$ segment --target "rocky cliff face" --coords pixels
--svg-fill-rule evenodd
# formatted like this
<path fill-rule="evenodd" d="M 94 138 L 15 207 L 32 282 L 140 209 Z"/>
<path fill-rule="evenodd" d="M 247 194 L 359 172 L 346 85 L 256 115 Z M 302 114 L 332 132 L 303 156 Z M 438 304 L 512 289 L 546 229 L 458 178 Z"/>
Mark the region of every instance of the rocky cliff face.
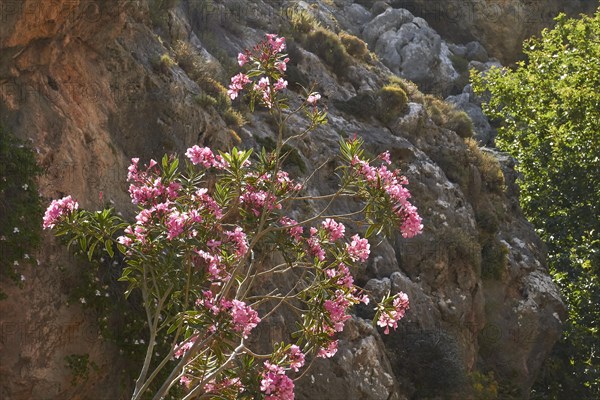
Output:
<path fill-rule="evenodd" d="M 465 140 L 443 118 L 448 109 L 407 81 L 399 84 L 408 95 L 408 105 L 389 119 L 351 107 L 358 101 L 373 99 L 393 73 L 412 79 L 428 91 L 457 95 L 449 100 L 474 105 L 455 56 L 484 68 L 490 61 L 483 45 L 445 41 L 427 22 L 408 11 L 379 4 L 368 9 L 351 1 L 294 2 L 113 1 L 66 0 L 49 2 L 28 0 L 3 9 L 0 47 L 3 55 L 0 61 L 0 122 L 36 148 L 41 165 L 47 170 L 40 183 L 43 195 L 51 199 L 70 192 L 88 209 L 101 206 L 100 192 L 122 209 L 131 210 L 125 184 L 126 167 L 131 157 L 156 158 L 167 152 L 181 152 L 193 144 L 258 146 L 274 133 L 267 120 L 255 114 L 245 126 L 232 122 L 227 104 L 220 108 L 207 99 L 219 88 L 208 78 L 227 79 L 236 52 L 260 39 L 264 32 L 287 32 L 296 42 L 290 45 L 291 81 L 315 85 L 329 105 L 330 123 L 306 141 L 297 143 L 296 172 L 309 171 L 324 163 L 328 166 L 318 177 L 314 194 L 328 190 L 338 136 L 358 133 L 373 153 L 388 150 L 409 179 L 414 201 L 424 219 L 425 234 L 410 240 L 399 238 L 379 244 L 359 281 L 373 292 L 406 291 L 412 306 L 398 333 L 384 338 L 364 320 L 372 311 L 359 308 L 341 338 L 339 355 L 329 361 L 320 360 L 298 385 L 298 399 L 478 398 L 472 382 L 491 370 L 504 395 L 524 399 L 545 356 L 559 336 L 565 307 L 545 268 L 543 246 L 520 212 L 511 161 L 493 152 L 480 150 L 474 141 Z M 121 379 L 128 358 L 99 336 L 94 312 L 79 301 L 68 301 L 73 288 L 81 284 L 82 265 L 48 236 L 39 254 L 40 266 L 23 268 L 24 288 L 1 282 L 8 299 L 0 301 L 1 396 L 8 399 L 53 398 L 126 399 L 130 383 Z M 349 55 L 343 72 L 295 31 L 286 8 L 293 5 L 336 34 L 340 28 L 363 39 L 380 58 Z M 86 353 L 94 364 L 87 378 L 74 387 L 64 357 Z M 487 120 L 481 120 L 474 133 L 481 140 Z M 290 90 L 291 101 L 298 101 L 300 93 Z"/>
<path fill-rule="evenodd" d="M 598 6 L 598 2 L 594 0 L 581 0 L 567 1 L 563 0 L 537 1 L 509 0 L 459 0 L 441 1 L 419 0 L 390 0 L 388 3 L 397 8 L 405 8 L 428 21 L 442 36 L 455 43 L 467 43 L 473 41 L 479 41 L 489 51 L 491 56 L 495 57 L 507 64 L 522 58 L 521 43 L 527 38 L 538 34 L 542 29 L 551 25 L 555 16 L 562 12 L 575 16 L 581 13 L 593 13 Z M 365 0 L 359 2 L 369 5 L 382 2 Z"/>

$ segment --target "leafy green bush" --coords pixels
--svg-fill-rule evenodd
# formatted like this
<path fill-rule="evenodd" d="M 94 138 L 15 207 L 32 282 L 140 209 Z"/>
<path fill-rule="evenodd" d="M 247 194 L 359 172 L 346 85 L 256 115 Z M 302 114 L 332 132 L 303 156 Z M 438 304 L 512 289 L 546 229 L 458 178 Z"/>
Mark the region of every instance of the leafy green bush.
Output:
<path fill-rule="evenodd" d="M 473 87 L 477 94 L 491 94 L 490 100 L 484 107 L 485 113 L 503 122 L 495 142 L 518 160 L 517 169 L 520 174 L 521 202 L 525 214 L 533 224 L 548 247 L 550 271 L 569 304 L 569 316 L 564 337 L 555 347 L 541 374 L 534 391 L 537 398 L 600 398 L 600 352 L 598 336 L 600 285 L 600 175 L 600 18 L 600 8 L 593 16 L 584 16 L 580 19 L 567 19 L 565 15 L 557 16 L 555 29 L 543 31 L 541 37 L 527 40 L 522 47 L 528 62 L 519 62 L 514 70 L 494 68 L 484 74 L 472 73 Z"/>

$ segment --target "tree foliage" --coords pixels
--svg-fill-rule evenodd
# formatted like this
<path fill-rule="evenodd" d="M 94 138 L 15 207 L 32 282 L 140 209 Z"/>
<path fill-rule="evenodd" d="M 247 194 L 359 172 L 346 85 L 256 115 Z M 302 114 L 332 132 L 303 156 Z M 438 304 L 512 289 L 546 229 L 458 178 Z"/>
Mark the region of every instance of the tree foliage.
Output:
<path fill-rule="evenodd" d="M 332 193 L 313 197 L 309 191 L 314 173 L 302 181 L 293 179 L 282 168 L 292 141 L 302 139 L 328 119 L 318 105 L 321 95 L 312 91 L 292 108 L 293 100 L 284 95 L 288 82 L 283 78 L 289 59 L 285 53 L 285 39 L 269 33 L 264 41 L 238 55 L 238 63 L 248 71 L 233 76 L 227 93 L 231 100 L 244 96 L 250 99 L 250 109 L 265 108 L 276 123 L 276 148 L 255 153 L 252 149 L 217 152 L 195 145 L 187 149 L 184 159 L 176 155 L 165 155 L 160 163 L 152 160 L 144 168 L 136 157 L 128 168 L 129 194 L 138 208 L 134 221 L 123 219 L 111 209 L 93 212 L 79 209 L 79 204 L 70 196 L 52 201 L 44 216 L 43 224 L 91 259 L 120 257 L 125 264 L 119 280 L 127 283 L 126 295 L 140 293 L 148 329 L 147 352 L 131 399 L 163 399 L 184 386 L 183 400 L 196 398 L 294 400 L 294 379 L 298 379 L 315 358 L 331 358 L 337 351 L 337 333 L 342 331 L 354 304 L 373 302 L 374 322 L 387 334 L 396 329 L 409 306 L 407 294 L 397 291 L 370 298 L 366 291 L 354 285 L 353 273 L 368 259 L 370 252 L 369 236 L 389 237 L 398 229 L 406 239 L 422 232 L 421 219 L 410 199 L 407 179 L 391 167 L 390 152 L 381 153 L 377 159 L 366 158 L 361 139 L 340 140 L 340 153 L 336 170 L 339 187 Z M 281 342 L 266 339 L 264 327 L 283 314 L 291 321 Z M 336 201 L 354 199 L 355 208 L 343 214 L 333 212 Z M 297 113 L 305 113 L 307 126 L 292 126 L 289 119 Z M 306 219 L 298 218 L 298 210 L 312 202 L 316 208 Z M 364 238 L 346 231 L 345 222 L 350 230 L 364 230 Z"/>
<path fill-rule="evenodd" d="M 600 298 L 599 277 L 600 265 L 600 9 L 592 16 L 584 16 L 580 19 L 569 19 L 564 15 L 558 15 L 553 30 L 544 30 L 540 38 L 533 38 L 523 43 L 527 61 L 520 62 L 514 70 L 495 68 L 481 75 L 473 74 L 474 89 L 478 94 L 491 97 L 484 110 L 490 116 L 503 122 L 497 137 L 497 146 L 517 158 L 522 192 L 521 203 L 525 213 L 547 245 L 550 269 L 568 304 L 569 314 L 564 336 L 545 365 L 535 390 L 543 398 L 600 398 L 599 312 L 596 304 Z"/>

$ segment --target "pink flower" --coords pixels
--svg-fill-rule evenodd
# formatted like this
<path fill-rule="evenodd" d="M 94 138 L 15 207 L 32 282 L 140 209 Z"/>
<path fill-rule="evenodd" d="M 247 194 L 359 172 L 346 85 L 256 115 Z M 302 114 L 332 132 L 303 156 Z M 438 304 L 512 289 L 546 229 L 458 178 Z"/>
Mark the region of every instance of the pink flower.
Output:
<path fill-rule="evenodd" d="M 422 221 L 421 217 L 417 214 L 417 208 L 408 203 L 404 207 L 403 213 L 404 219 L 401 227 L 401 231 L 404 238 L 410 238 L 415 236 L 421 233 L 423 228 Z"/>
<path fill-rule="evenodd" d="M 270 81 L 268 77 L 261 77 L 258 83 L 258 87 L 263 90 L 267 89 L 269 87 Z"/>
<path fill-rule="evenodd" d="M 185 375 L 182 375 L 180 379 L 180 384 L 186 386 L 184 387 L 189 388 L 191 383 L 191 378 Z"/>
<path fill-rule="evenodd" d="M 370 245 L 367 239 L 361 239 L 358 235 L 354 235 L 350 244 L 346 243 L 346 249 L 350 257 L 354 262 L 359 260 L 363 262 L 367 260 L 369 256 L 370 252 Z"/>
<path fill-rule="evenodd" d="M 398 321 L 404 317 L 406 311 L 409 307 L 409 300 L 407 294 L 400 292 L 394 296 L 393 305 L 393 310 L 386 310 L 382 311 L 377 321 L 377 325 L 381 327 L 385 327 L 384 333 L 389 335 L 389 328 L 392 327 L 395 331 L 398 325 Z"/>
<path fill-rule="evenodd" d="M 139 177 L 138 167 L 139 159 L 140 158 L 132 158 L 132 162 L 130 166 L 128 168 L 128 181 L 138 181 Z"/>
<path fill-rule="evenodd" d="M 152 217 L 153 209 L 144 209 L 140 211 L 140 212 L 136 217 L 136 224 L 142 225 L 146 225 L 151 221 Z"/>
<path fill-rule="evenodd" d="M 249 61 L 249 57 L 247 55 L 243 53 L 239 53 L 237 58 L 239 66 L 243 66 L 245 64 Z"/>
<path fill-rule="evenodd" d="M 172 200 L 178 197 L 179 196 L 179 192 L 181 189 L 181 184 L 180 184 L 176 182 L 171 182 L 167 188 L 167 194 L 168 198 Z"/>
<path fill-rule="evenodd" d="M 207 147 L 202 148 L 196 145 L 192 147 L 187 149 L 186 155 L 194 165 L 202 164 L 206 168 L 212 167 L 215 163 L 215 158 L 213 153 L 211 149 Z"/>
<path fill-rule="evenodd" d="M 287 69 L 287 63 L 288 63 L 290 59 L 289 58 L 285 58 L 283 61 L 279 61 L 275 63 L 275 67 L 282 73 L 286 71 Z"/>
<path fill-rule="evenodd" d="M 270 80 L 266 77 L 264 77 L 259 80 L 258 84 L 255 84 L 253 88 L 257 93 L 261 94 L 264 105 L 271 109 L 273 104 L 271 96 Z"/>
<path fill-rule="evenodd" d="M 184 355 L 185 355 L 185 353 L 191 349 L 195 342 L 197 338 L 197 336 L 193 336 L 183 343 L 178 344 L 175 349 L 174 356 L 175 358 L 179 358 Z"/>
<path fill-rule="evenodd" d="M 283 37 L 279 38 L 277 35 L 273 34 L 266 34 L 268 43 L 271 48 L 273 54 L 279 53 L 285 50 L 285 38 Z"/>
<path fill-rule="evenodd" d="M 153 185 L 143 185 L 139 186 L 132 184 L 129 187 L 129 191 L 131 199 L 133 204 L 142 204 L 151 203 L 155 201 L 162 193 L 163 188 L 160 182 L 160 178 L 158 178 Z"/>
<path fill-rule="evenodd" d="M 317 100 L 318 102 L 321 98 L 321 95 L 317 93 L 312 93 L 314 94 L 309 95 L 306 101 L 307 101 L 307 103 L 313 106 L 316 106 Z"/>
<path fill-rule="evenodd" d="M 209 290 L 205 290 L 201 292 L 203 297 L 196 300 L 196 307 L 203 307 L 211 311 L 214 316 L 220 313 L 221 309 L 215 302 L 214 294 Z"/>
<path fill-rule="evenodd" d="M 303 232 L 303 230 L 302 226 L 297 225 L 297 221 L 294 220 L 288 217 L 283 216 L 280 220 L 280 223 L 284 226 L 290 227 L 289 232 L 290 236 L 297 242 L 301 240 L 301 236 Z"/>
<path fill-rule="evenodd" d="M 294 383 L 290 378 L 286 376 L 283 368 L 272 364 L 268 361 L 265 361 L 264 365 L 266 370 L 262 373 L 263 378 L 261 382 L 260 390 L 266 394 L 265 400 L 294 400 Z"/>
<path fill-rule="evenodd" d="M 280 209 L 281 205 L 276 202 L 276 197 L 272 194 L 266 191 L 262 190 L 258 190 L 251 186 L 247 186 L 245 191 L 240 197 L 240 202 L 246 206 L 252 211 L 255 216 L 260 216 L 262 212 L 266 211 L 270 211 L 275 208 Z"/>
<path fill-rule="evenodd" d="M 249 306 L 248 306 L 243 302 L 237 300 L 233 300 L 231 310 L 232 319 L 234 324 L 234 330 L 238 332 L 242 332 L 242 336 L 247 339 L 251 330 L 256 327 L 261 320 L 258 316 L 258 313 Z"/>
<path fill-rule="evenodd" d="M 295 371 L 298 372 L 300 367 L 304 366 L 305 362 L 305 356 L 298 346 L 296 345 L 292 345 L 289 350 L 290 368 L 291 368 Z"/>
<path fill-rule="evenodd" d="M 389 151 L 386 151 L 382 153 L 377 157 L 389 165 L 390 163 L 391 165 L 390 155 Z"/>
<path fill-rule="evenodd" d="M 274 89 L 277 90 L 282 90 L 286 88 L 288 84 L 288 82 L 282 78 L 280 78 L 275 82 L 274 87 Z"/>
<path fill-rule="evenodd" d="M 236 227 L 233 232 L 229 231 L 225 232 L 225 234 L 229 240 L 235 243 L 236 247 L 236 256 L 239 258 L 244 257 L 248 250 L 248 244 L 246 235 L 241 227 Z"/>
<path fill-rule="evenodd" d="M 323 228 L 328 232 L 329 236 L 329 240 L 333 242 L 334 241 L 344 237 L 345 230 L 345 226 L 341 223 L 339 223 L 334 220 L 330 218 L 326 218 L 322 223 Z"/>
<path fill-rule="evenodd" d="M 320 261 L 324 261 L 326 253 L 325 252 L 321 246 L 320 242 L 318 237 L 314 236 L 313 236 L 309 238 L 308 237 L 307 243 L 309 247 L 309 251 L 311 255 L 315 256 Z"/>
<path fill-rule="evenodd" d="M 229 89 L 227 92 L 232 101 L 236 98 L 241 90 L 243 90 L 244 86 L 251 82 L 247 75 L 243 74 L 244 73 L 239 73 L 231 78 L 231 84 L 229 85 Z"/>
<path fill-rule="evenodd" d="M 117 242 L 127 247 L 131 246 L 131 245 L 133 242 L 134 241 L 130 238 L 126 236 L 120 236 L 117 238 Z"/>
<path fill-rule="evenodd" d="M 222 210 L 213 198 L 208 194 L 208 190 L 206 188 L 198 189 L 192 197 L 192 200 L 201 203 L 201 206 L 209 210 L 213 214 L 216 219 L 222 218 Z"/>
<path fill-rule="evenodd" d="M 337 275 L 338 278 L 335 284 L 349 288 L 353 288 L 353 278 L 347 266 L 342 263 L 340 263 L 337 270 Z M 335 273 L 334 276 L 336 276 Z"/>
<path fill-rule="evenodd" d="M 221 241 L 217 241 L 213 239 L 212 239 L 207 242 L 207 246 L 213 251 L 218 250 L 219 246 L 221 246 Z"/>
<path fill-rule="evenodd" d="M 350 315 L 346 314 L 346 309 L 351 305 L 349 301 L 345 298 L 343 292 L 338 290 L 336 299 L 330 300 L 325 300 L 325 303 L 323 305 L 329 314 L 329 318 L 333 324 L 333 328 L 336 332 L 340 332 L 344 330 L 344 324 L 350 317 Z"/>
<path fill-rule="evenodd" d="M 337 352 L 338 348 L 338 340 L 337 340 L 330 342 L 326 348 L 321 348 L 318 352 L 317 357 L 324 358 L 330 358 L 334 356 Z"/>
<path fill-rule="evenodd" d="M 127 234 L 136 237 L 134 238 L 142 244 L 146 242 L 146 236 L 145 238 L 146 231 L 145 227 L 137 224 L 133 227 L 129 226 L 123 231 Z M 125 238 L 120 241 L 124 244 L 127 242 L 132 243 L 131 239 L 127 240 L 124 236 L 121 237 Z"/>
<path fill-rule="evenodd" d="M 63 216 L 71 213 L 80 207 L 78 204 L 70 195 L 61 199 L 52 201 L 47 209 L 43 218 L 43 229 L 53 228 L 56 224 Z"/>
<path fill-rule="evenodd" d="M 224 279 L 228 276 L 227 275 L 223 268 L 221 256 L 218 254 L 211 254 L 202 250 L 196 250 L 197 255 L 194 260 L 196 265 L 200 267 L 205 267 L 214 283 Z"/>
<path fill-rule="evenodd" d="M 173 210 L 168 217 L 166 224 L 168 231 L 167 239 L 171 240 L 183 232 L 185 221 L 186 223 L 187 216 L 185 213 L 181 213 L 177 210 Z"/>

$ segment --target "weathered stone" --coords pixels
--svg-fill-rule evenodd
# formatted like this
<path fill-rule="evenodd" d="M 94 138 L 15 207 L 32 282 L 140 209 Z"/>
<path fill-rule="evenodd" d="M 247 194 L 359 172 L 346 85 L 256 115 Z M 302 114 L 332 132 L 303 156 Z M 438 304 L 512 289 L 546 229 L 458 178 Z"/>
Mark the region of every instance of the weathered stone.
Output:
<path fill-rule="evenodd" d="M 525 39 L 539 33 L 542 28 L 552 25 L 552 19 L 562 11 L 573 16 L 583 13 L 593 13 L 597 6 L 597 2 L 591 1 L 571 1 L 555 0 L 540 2 L 536 1 L 514 0 L 499 1 L 495 0 L 471 0 L 449 1 L 414 0 L 395 0 L 390 3 L 395 7 L 407 8 L 415 15 L 420 16 L 428 20 L 435 29 L 446 38 L 456 43 L 463 43 L 475 40 L 481 43 L 491 56 L 498 58 L 504 63 L 511 63 L 522 57 L 521 44 Z"/>

